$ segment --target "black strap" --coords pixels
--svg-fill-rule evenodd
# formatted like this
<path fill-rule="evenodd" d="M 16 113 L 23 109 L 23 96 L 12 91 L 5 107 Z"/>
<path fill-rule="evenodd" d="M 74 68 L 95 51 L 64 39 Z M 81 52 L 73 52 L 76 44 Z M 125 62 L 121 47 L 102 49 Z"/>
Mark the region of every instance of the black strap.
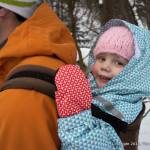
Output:
<path fill-rule="evenodd" d="M 4 47 L 8 40 L 8 38 L 0 44 L 0 49 Z"/>
<path fill-rule="evenodd" d="M 98 107 L 96 105 L 92 104 L 91 106 L 92 114 L 94 117 L 101 119 L 106 122 L 110 124 L 111 124 L 111 125 L 115 130 L 117 133 L 118 135 L 120 131 L 125 133 L 127 129 L 128 125 L 127 123 L 109 114 L 103 111 Z"/>
<path fill-rule="evenodd" d="M 55 82 L 55 76 L 57 71 L 54 70 L 46 67 L 34 65 L 23 65 L 13 70 L 6 78 L 3 84 L 1 85 L 0 90 L 1 91 L 3 91 L 7 89 L 26 89 L 35 90 L 47 95 L 55 99 L 55 93 L 56 89 Z"/>
<path fill-rule="evenodd" d="M 93 96 L 93 99 L 103 104 L 106 110 L 112 114 L 114 116 L 121 120 L 124 118 L 123 114 L 117 109 L 116 108 L 110 101 L 103 98 L 99 96 L 95 96 L 94 98 Z"/>
<path fill-rule="evenodd" d="M 48 74 L 39 72 L 40 71 L 22 71 L 20 72 L 19 72 L 11 76 L 9 79 L 10 80 L 15 78 L 26 77 L 39 79 L 50 83 L 53 84 L 55 84 L 54 77 Z"/>

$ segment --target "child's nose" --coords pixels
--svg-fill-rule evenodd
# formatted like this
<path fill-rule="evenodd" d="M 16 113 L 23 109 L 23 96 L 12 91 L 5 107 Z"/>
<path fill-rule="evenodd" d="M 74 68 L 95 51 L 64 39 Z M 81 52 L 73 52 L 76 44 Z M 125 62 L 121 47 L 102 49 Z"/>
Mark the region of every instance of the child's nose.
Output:
<path fill-rule="evenodd" d="M 111 68 L 111 64 L 108 62 L 104 62 L 102 65 L 101 70 L 105 71 L 110 72 Z"/>

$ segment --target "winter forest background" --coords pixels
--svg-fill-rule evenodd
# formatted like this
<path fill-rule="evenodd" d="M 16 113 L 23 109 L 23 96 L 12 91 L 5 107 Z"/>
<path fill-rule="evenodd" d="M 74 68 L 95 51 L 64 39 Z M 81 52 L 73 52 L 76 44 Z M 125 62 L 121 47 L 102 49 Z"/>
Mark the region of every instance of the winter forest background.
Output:
<path fill-rule="evenodd" d="M 83 59 L 84 59 L 81 52 L 81 48 L 86 48 L 91 49 L 101 28 L 105 23 L 111 19 L 115 18 L 125 20 L 129 22 L 144 28 L 150 29 L 150 1 L 148 0 L 40 0 L 47 2 L 57 15 L 65 24 L 68 28 L 72 34 L 73 37 L 76 44 L 79 56 L 79 60 L 78 62 L 80 66 L 81 69 L 84 70 L 85 66 L 83 63 Z"/>
<path fill-rule="evenodd" d="M 57 15 L 64 23 L 67 26 L 71 33 L 75 41 L 78 53 L 78 57 L 77 62 L 81 69 L 85 71 L 87 61 L 88 53 L 89 51 L 92 47 L 100 31 L 102 26 L 108 21 L 115 18 L 117 19 L 121 19 L 127 21 L 131 23 L 147 29 L 150 30 L 150 1 L 148 0 L 41 0 L 41 2 L 48 2 L 49 6 L 54 10 Z M 139 146 L 139 150 L 150 150 L 150 113 L 148 113 L 148 115 L 142 120 L 141 129 L 140 127 Z M 150 104 L 148 99 L 145 100 L 149 102 L 147 102 L 146 105 L 146 112 L 148 112 L 150 108 Z"/>

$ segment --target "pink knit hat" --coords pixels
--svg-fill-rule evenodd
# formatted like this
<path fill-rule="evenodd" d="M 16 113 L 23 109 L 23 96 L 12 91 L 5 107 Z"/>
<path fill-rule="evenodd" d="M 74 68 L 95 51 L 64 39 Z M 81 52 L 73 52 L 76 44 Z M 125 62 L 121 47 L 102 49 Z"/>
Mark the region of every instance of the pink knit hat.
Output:
<path fill-rule="evenodd" d="M 135 50 L 134 45 L 134 41 L 133 36 L 131 32 L 128 27 L 124 26 L 114 26 L 109 29 L 102 34 L 99 39 L 96 46 L 93 51 L 94 57 L 96 58 L 98 54 L 103 53 L 114 53 L 120 56 L 121 56 L 126 59 L 129 60 L 133 57 Z"/>

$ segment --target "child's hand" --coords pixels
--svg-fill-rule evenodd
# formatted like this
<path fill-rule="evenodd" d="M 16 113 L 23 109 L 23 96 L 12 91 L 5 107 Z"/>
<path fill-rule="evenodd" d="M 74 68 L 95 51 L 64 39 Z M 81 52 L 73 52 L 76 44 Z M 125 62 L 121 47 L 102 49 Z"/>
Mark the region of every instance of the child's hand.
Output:
<path fill-rule="evenodd" d="M 90 109 L 91 106 L 92 96 L 90 85 L 84 74 L 78 66 L 72 65 L 67 65 L 65 66 L 60 68 L 57 73 L 55 79 L 56 86 L 58 90 L 58 91 L 55 92 L 55 97 L 58 111 L 59 117 L 68 117 L 72 115 L 80 113 L 81 111 Z"/>

